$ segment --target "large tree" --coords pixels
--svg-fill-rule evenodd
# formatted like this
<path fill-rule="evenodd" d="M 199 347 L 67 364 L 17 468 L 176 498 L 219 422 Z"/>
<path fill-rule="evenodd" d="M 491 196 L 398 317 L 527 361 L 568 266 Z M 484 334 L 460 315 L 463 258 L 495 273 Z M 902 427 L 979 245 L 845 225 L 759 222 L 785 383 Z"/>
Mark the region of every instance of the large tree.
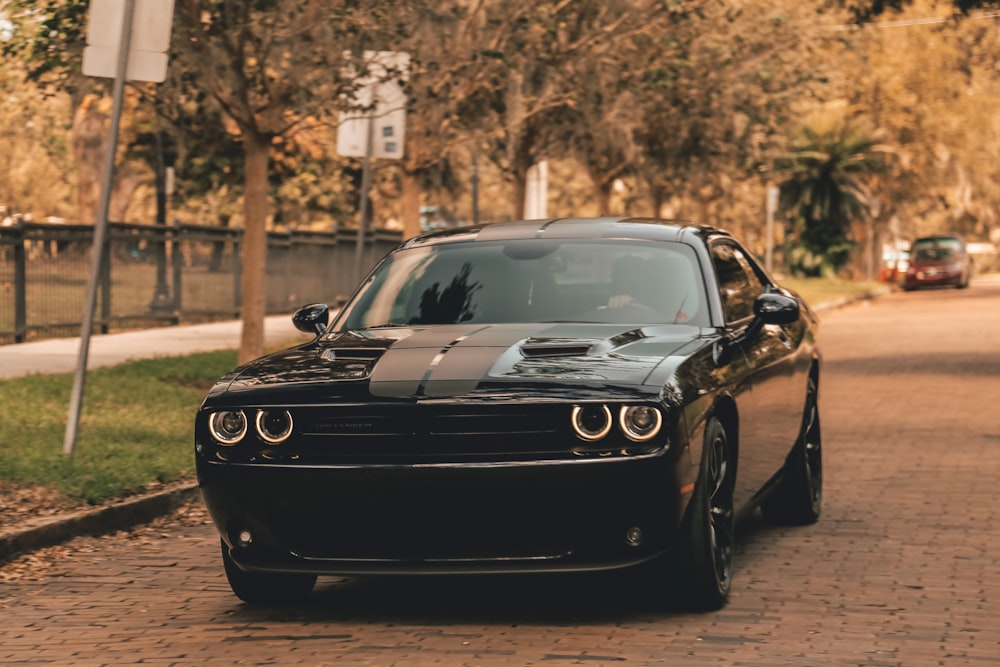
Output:
<path fill-rule="evenodd" d="M 264 352 L 266 228 L 270 211 L 269 162 L 275 147 L 309 123 L 334 121 L 357 78 L 367 73 L 356 62 L 352 76 L 344 76 L 346 62 L 359 60 L 364 50 L 390 48 L 409 28 L 411 12 L 419 12 L 420 3 L 390 0 L 176 0 L 169 82 L 164 86 L 177 94 L 172 98 L 159 98 L 165 105 L 174 104 L 172 116 L 179 125 L 188 117 L 214 125 L 215 137 L 229 132 L 242 150 L 244 218 L 241 363 Z M 32 77 L 68 88 L 75 93 L 76 124 L 91 129 L 75 141 L 79 163 L 100 163 L 92 157 L 106 149 L 100 131 L 105 117 L 100 99 L 86 96 L 91 89 L 103 90 L 105 84 L 81 76 L 79 67 L 87 4 L 87 0 L 45 0 L 40 8 L 28 0 L 14 0 L 34 29 L 7 49 L 32 59 Z M 78 189 L 83 199 L 95 189 L 82 173 Z"/>
<path fill-rule="evenodd" d="M 81 222 L 90 223 L 96 219 L 100 186 L 102 157 L 107 149 L 107 126 L 111 105 L 108 80 L 83 76 L 80 67 L 85 40 L 88 0 L 8 0 L 7 10 L 12 21 L 11 35 L 3 44 L 3 56 L 24 62 L 26 78 L 49 96 L 69 95 L 70 127 L 69 153 L 72 157 L 75 175 L 76 213 L 72 217 Z M 122 218 L 136 188 L 150 173 L 144 164 L 119 159 L 118 177 L 114 184 L 108 217 L 118 220 Z M 143 119 L 130 114 L 123 123 L 122 144 L 126 147 L 135 140 Z M 135 109 L 135 94 L 130 94 L 128 100 L 130 111 Z"/>
<path fill-rule="evenodd" d="M 543 0 L 519 0 L 513 3 L 495 2 L 487 19 L 494 23 L 504 22 L 505 17 L 515 16 L 510 32 L 488 55 L 494 60 L 483 78 L 485 85 L 475 98 L 479 112 L 472 125 L 481 138 L 485 153 L 494 163 L 510 186 L 510 217 L 522 217 L 528 170 L 540 159 L 571 156 L 574 152 L 573 129 L 565 125 L 577 122 L 581 97 L 595 92 L 584 80 L 594 60 L 606 60 L 637 31 L 653 29 L 653 18 L 663 11 L 663 3 L 647 2 L 608 3 L 597 0 Z"/>
<path fill-rule="evenodd" d="M 174 59 L 180 73 L 195 72 L 192 84 L 206 93 L 205 101 L 235 125 L 242 145 L 244 182 L 244 234 L 242 248 L 241 320 L 242 326 L 239 362 L 245 362 L 264 353 L 265 286 L 267 243 L 266 231 L 270 207 L 268 177 L 273 140 L 288 133 L 307 117 L 327 111 L 342 92 L 340 76 L 343 66 L 343 49 L 356 48 L 356 40 L 345 40 L 351 29 L 358 29 L 358 17 L 340 2 L 319 0 L 291 1 L 221 0 L 177 0 L 174 43 L 181 44 Z M 348 32 L 338 34 L 333 15 L 339 12 Z"/>
<path fill-rule="evenodd" d="M 72 177 L 73 168 L 69 140 L 65 128 L 69 112 L 69 100 L 63 97 L 46 96 L 33 84 L 25 81 L 26 70 L 23 61 L 15 58 L 0 58 L 0 145 L 4 146 L 0 153 L 0 220 L 14 213 L 32 214 L 37 212 L 69 219 L 74 215 Z"/>

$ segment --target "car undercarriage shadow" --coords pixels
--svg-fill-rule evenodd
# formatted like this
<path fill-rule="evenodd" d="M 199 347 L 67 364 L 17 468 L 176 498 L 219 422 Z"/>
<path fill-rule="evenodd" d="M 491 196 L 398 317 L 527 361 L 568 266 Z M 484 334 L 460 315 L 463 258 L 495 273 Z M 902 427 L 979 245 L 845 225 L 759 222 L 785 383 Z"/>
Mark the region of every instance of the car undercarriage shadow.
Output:
<path fill-rule="evenodd" d="M 251 606 L 239 604 L 231 613 L 235 619 L 270 623 L 339 621 L 444 625 L 476 623 L 493 624 L 554 625 L 565 624 L 582 625 L 702 613 L 689 608 L 680 589 L 677 596 L 658 596 L 650 585 L 648 570 L 635 569 L 626 571 L 595 573 L 491 575 L 350 577 L 320 577 L 311 596 L 295 605 Z M 740 563 L 746 558 L 766 557 L 751 548 L 755 542 L 783 529 L 767 523 L 757 511 L 739 523 L 737 531 L 735 588 L 740 586 Z"/>
<path fill-rule="evenodd" d="M 575 624 L 600 624 L 652 614 L 679 614 L 685 611 L 680 601 L 658 601 L 653 598 L 641 578 L 631 573 L 565 574 L 359 577 L 345 578 L 321 577 L 313 593 L 305 600 L 294 605 L 272 606 L 238 606 L 232 616 L 247 621 L 341 621 L 389 623 L 413 623 L 445 625 L 468 623 L 542 625 Z"/>

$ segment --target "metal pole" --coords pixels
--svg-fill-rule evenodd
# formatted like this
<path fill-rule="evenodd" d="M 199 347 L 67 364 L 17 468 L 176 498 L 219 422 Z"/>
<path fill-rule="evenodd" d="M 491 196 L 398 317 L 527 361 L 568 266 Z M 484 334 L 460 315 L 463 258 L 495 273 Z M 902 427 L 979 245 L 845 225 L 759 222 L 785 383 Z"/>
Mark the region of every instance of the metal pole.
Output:
<path fill-rule="evenodd" d="M 471 159 L 472 163 L 472 175 L 471 179 L 472 191 L 472 221 L 474 225 L 478 225 L 480 216 L 479 211 L 479 183 L 480 179 L 478 165 L 478 146 L 474 142 L 473 146 Z"/>
<path fill-rule="evenodd" d="M 155 248 L 156 266 L 156 282 L 153 298 L 150 304 L 150 310 L 155 313 L 169 312 L 171 304 L 167 283 L 166 249 L 167 187 L 166 161 L 164 156 L 163 131 L 158 129 L 155 133 L 156 159 L 155 185 L 156 193 L 156 223 L 158 231 Z"/>
<path fill-rule="evenodd" d="M 765 251 L 765 268 L 770 274 L 773 270 L 774 230 L 774 219 L 777 201 L 778 189 L 774 186 L 768 184 L 766 188 L 766 225 L 765 240 L 766 244 Z"/>
<path fill-rule="evenodd" d="M 15 301 L 14 306 L 14 331 L 16 343 L 24 342 L 27 338 L 27 274 L 26 270 L 27 258 L 26 245 L 27 241 L 23 220 L 16 218 L 16 227 L 17 235 L 16 242 L 13 246 L 14 280 Z"/>
<path fill-rule="evenodd" d="M 356 280 L 360 280 L 364 275 L 363 253 L 368 223 L 370 204 L 369 192 L 372 178 L 372 163 L 374 120 L 374 109 L 368 113 L 367 124 L 367 131 L 365 155 L 363 162 L 363 167 L 361 189 L 360 216 L 355 254 L 355 272 Z"/>
<path fill-rule="evenodd" d="M 102 266 L 107 230 L 113 171 L 122 110 L 134 11 L 134 0 L 125 0 L 125 6 L 119 47 L 116 77 L 113 86 L 113 102 L 108 142 L 103 169 L 102 183 L 97 220 L 95 224 L 92 254 L 92 264 L 85 301 L 79 354 L 72 392 L 63 450 L 65 455 L 72 456 L 74 452 L 86 377 L 87 364 L 97 296 L 98 282 Z"/>

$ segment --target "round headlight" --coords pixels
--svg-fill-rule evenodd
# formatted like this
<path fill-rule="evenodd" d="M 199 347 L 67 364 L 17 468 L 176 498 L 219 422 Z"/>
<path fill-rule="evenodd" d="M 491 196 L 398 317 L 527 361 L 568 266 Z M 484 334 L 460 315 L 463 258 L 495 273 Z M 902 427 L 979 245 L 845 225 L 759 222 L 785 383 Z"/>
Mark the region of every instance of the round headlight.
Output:
<path fill-rule="evenodd" d="M 612 425 L 612 416 L 608 407 L 604 405 L 589 405 L 587 406 L 574 406 L 571 417 L 573 429 L 579 438 L 588 441 L 596 441 L 601 439 L 609 433 Z"/>
<path fill-rule="evenodd" d="M 287 440 L 292 433 L 293 423 L 290 413 L 286 410 L 270 410 L 262 409 L 257 411 L 256 420 L 256 428 L 259 435 L 263 440 L 271 444 L 279 444 Z"/>
<path fill-rule="evenodd" d="M 213 412 L 209 419 L 209 423 L 211 434 L 221 445 L 234 445 L 244 438 L 247 430 L 247 421 L 243 412 L 239 410 Z"/>
<path fill-rule="evenodd" d="M 637 442 L 641 442 L 649 440 L 656 436 L 662 425 L 662 414 L 657 408 L 648 406 L 626 406 L 621 408 L 619 419 L 620 426 L 625 435 L 630 439 Z"/>

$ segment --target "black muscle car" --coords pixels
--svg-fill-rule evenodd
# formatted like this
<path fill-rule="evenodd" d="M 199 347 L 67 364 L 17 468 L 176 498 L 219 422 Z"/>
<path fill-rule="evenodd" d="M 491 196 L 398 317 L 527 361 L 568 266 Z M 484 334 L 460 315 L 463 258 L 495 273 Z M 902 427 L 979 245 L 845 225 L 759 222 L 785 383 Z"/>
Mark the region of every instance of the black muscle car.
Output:
<path fill-rule="evenodd" d="M 733 569 L 734 521 L 759 505 L 770 520 L 802 524 L 816 521 L 820 512 L 822 469 L 818 396 L 820 357 L 816 341 L 816 317 L 796 295 L 778 286 L 739 243 L 725 231 L 657 220 L 602 218 L 498 223 L 426 234 L 405 242 L 376 267 L 330 323 L 327 305 L 306 306 L 294 315 L 296 326 L 317 336 L 311 342 L 261 358 L 229 373 L 212 388 L 196 415 L 195 450 L 201 492 L 221 536 L 223 564 L 234 594 L 248 602 L 286 601 L 309 594 L 318 575 L 555 572 L 636 569 L 663 596 L 685 595 L 691 607 L 714 609 L 727 602 Z"/>

